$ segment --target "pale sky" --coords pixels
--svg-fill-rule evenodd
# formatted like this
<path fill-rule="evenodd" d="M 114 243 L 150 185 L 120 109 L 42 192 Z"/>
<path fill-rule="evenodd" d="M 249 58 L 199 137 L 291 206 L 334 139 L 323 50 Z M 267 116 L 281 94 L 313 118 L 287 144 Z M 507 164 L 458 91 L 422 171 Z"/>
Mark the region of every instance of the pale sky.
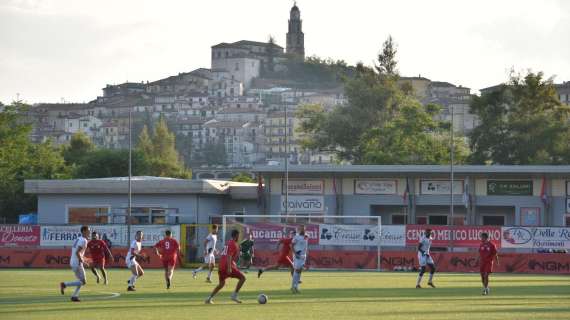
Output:
<path fill-rule="evenodd" d="M 87 102 L 102 94 L 101 89 L 107 84 L 115 84 L 127 81 L 150 81 L 202 67 L 210 68 L 210 47 L 216 43 L 242 40 L 267 41 L 269 35 L 275 36 L 277 43 L 284 47 L 288 16 L 293 0 L 220 0 L 212 1 L 190 0 L 0 0 L 0 102 L 9 103 L 19 95 L 25 102 Z M 476 90 L 506 81 L 510 69 L 542 71 L 549 77 L 555 75 L 555 82 L 570 81 L 570 1 L 558 0 L 469 0 L 429 1 L 299 0 L 307 55 L 342 59 L 351 64 L 361 61 L 371 66 L 388 33 L 392 35 L 398 44 L 399 73 L 409 76 L 421 75 L 433 80 L 446 81 Z"/>

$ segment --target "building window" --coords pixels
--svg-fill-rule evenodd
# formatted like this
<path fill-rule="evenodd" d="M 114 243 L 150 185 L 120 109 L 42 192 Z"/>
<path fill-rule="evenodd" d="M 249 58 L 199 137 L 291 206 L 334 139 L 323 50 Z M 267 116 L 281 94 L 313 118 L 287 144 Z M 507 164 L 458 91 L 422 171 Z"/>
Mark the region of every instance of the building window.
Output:
<path fill-rule="evenodd" d="M 74 207 L 70 207 L 68 210 L 68 224 L 108 224 L 108 215 L 109 211 L 108 208 L 94 207 L 79 207 L 81 208 Z"/>
<path fill-rule="evenodd" d="M 392 224 L 403 225 L 407 224 L 407 216 L 405 215 L 392 215 L 391 218 L 391 222 Z"/>
<path fill-rule="evenodd" d="M 565 217 L 565 225 L 568 227 L 570 227 L 570 214 L 567 214 Z"/>
<path fill-rule="evenodd" d="M 430 225 L 446 225 L 448 224 L 448 220 L 446 215 L 430 215 L 428 221 Z"/>
<path fill-rule="evenodd" d="M 504 226 L 505 224 L 505 216 L 499 215 L 490 215 L 488 216 L 483 216 L 482 219 L 483 219 L 482 223 L 483 225 L 498 226 Z"/>
<path fill-rule="evenodd" d="M 427 223 L 427 217 L 423 216 L 418 216 L 420 217 L 416 217 L 416 224 L 421 225 L 426 225 Z"/>

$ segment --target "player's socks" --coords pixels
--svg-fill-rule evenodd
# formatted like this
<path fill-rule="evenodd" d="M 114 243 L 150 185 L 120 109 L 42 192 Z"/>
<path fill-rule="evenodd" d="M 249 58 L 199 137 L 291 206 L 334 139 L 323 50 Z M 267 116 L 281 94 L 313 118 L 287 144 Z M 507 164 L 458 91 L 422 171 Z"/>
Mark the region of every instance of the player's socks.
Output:
<path fill-rule="evenodd" d="M 130 287 L 134 287 L 135 285 L 136 279 L 137 281 L 137 277 L 136 275 L 132 275 L 129 281 L 129 285 Z"/>
<path fill-rule="evenodd" d="M 209 270 L 208 273 L 207 279 L 211 279 L 212 271 L 213 270 Z"/>
<path fill-rule="evenodd" d="M 76 287 L 80 286 L 83 284 L 79 281 L 73 281 L 71 282 L 65 282 L 63 283 L 65 287 L 75 286 Z"/>
<path fill-rule="evenodd" d="M 231 296 L 231 300 L 237 303 L 242 303 L 242 301 L 238 299 L 237 293 L 235 291 Z"/>
<path fill-rule="evenodd" d="M 63 296 L 64 294 L 64 292 L 66 287 L 64 283 L 62 281 L 60 284 L 60 292 Z"/>
<path fill-rule="evenodd" d="M 166 279 L 167 289 L 170 289 L 171 283 L 170 279 Z"/>
<path fill-rule="evenodd" d="M 416 286 L 419 286 L 421 282 L 422 278 L 422 275 L 418 275 L 417 282 L 416 281 Z"/>
<path fill-rule="evenodd" d="M 213 298 L 210 296 L 205 300 L 205 304 L 213 304 Z"/>
<path fill-rule="evenodd" d="M 429 278 L 428 282 L 431 283 L 432 283 L 433 278 L 434 274 L 435 273 L 431 273 L 429 274 Z"/>
<path fill-rule="evenodd" d="M 81 285 L 80 285 L 78 286 L 77 286 L 72 296 L 73 297 L 77 297 L 79 296 L 80 288 L 81 290 Z"/>
<path fill-rule="evenodd" d="M 264 271 L 263 269 L 259 269 L 258 272 L 258 278 L 260 278 L 260 277 Z"/>

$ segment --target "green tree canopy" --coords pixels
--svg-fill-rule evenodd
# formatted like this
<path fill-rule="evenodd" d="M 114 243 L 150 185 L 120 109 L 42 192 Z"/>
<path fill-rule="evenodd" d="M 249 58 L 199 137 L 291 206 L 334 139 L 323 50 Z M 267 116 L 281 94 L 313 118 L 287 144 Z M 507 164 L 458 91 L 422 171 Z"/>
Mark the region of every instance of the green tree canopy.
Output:
<path fill-rule="evenodd" d="M 560 103 L 551 80 L 545 79 L 542 73 L 528 72 L 525 76 L 511 74 L 509 81 L 495 90 L 480 97 L 475 97 L 470 106 L 471 112 L 479 117 L 481 123 L 470 133 L 470 143 L 472 151 L 470 162 L 476 164 L 512 164 L 521 165 L 544 164 L 570 164 L 570 107 Z"/>
<path fill-rule="evenodd" d="M 70 170 L 63 158 L 59 149 L 55 148 L 49 140 L 39 144 L 34 144 L 28 139 L 31 132 L 31 126 L 26 124 L 22 116 L 30 107 L 17 101 L 0 109 L 0 215 L 6 217 L 8 222 L 16 222 L 19 214 L 37 210 L 37 196 L 24 193 L 24 179 L 61 179 L 70 177 Z"/>

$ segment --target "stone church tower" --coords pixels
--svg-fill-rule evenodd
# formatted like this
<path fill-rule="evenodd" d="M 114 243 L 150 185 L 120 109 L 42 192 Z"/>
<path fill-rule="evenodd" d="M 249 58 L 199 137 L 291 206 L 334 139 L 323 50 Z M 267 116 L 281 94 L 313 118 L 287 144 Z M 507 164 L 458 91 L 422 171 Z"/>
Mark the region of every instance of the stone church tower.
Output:
<path fill-rule="evenodd" d="M 288 31 L 286 37 L 286 53 L 291 55 L 295 55 L 304 60 L 305 55 L 304 44 L 304 35 L 302 31 L 302 21 L 300 18 L 300 11 L 295 2 L 294 6 L 290 9 L 290 18 L 288 22 Z"/>

